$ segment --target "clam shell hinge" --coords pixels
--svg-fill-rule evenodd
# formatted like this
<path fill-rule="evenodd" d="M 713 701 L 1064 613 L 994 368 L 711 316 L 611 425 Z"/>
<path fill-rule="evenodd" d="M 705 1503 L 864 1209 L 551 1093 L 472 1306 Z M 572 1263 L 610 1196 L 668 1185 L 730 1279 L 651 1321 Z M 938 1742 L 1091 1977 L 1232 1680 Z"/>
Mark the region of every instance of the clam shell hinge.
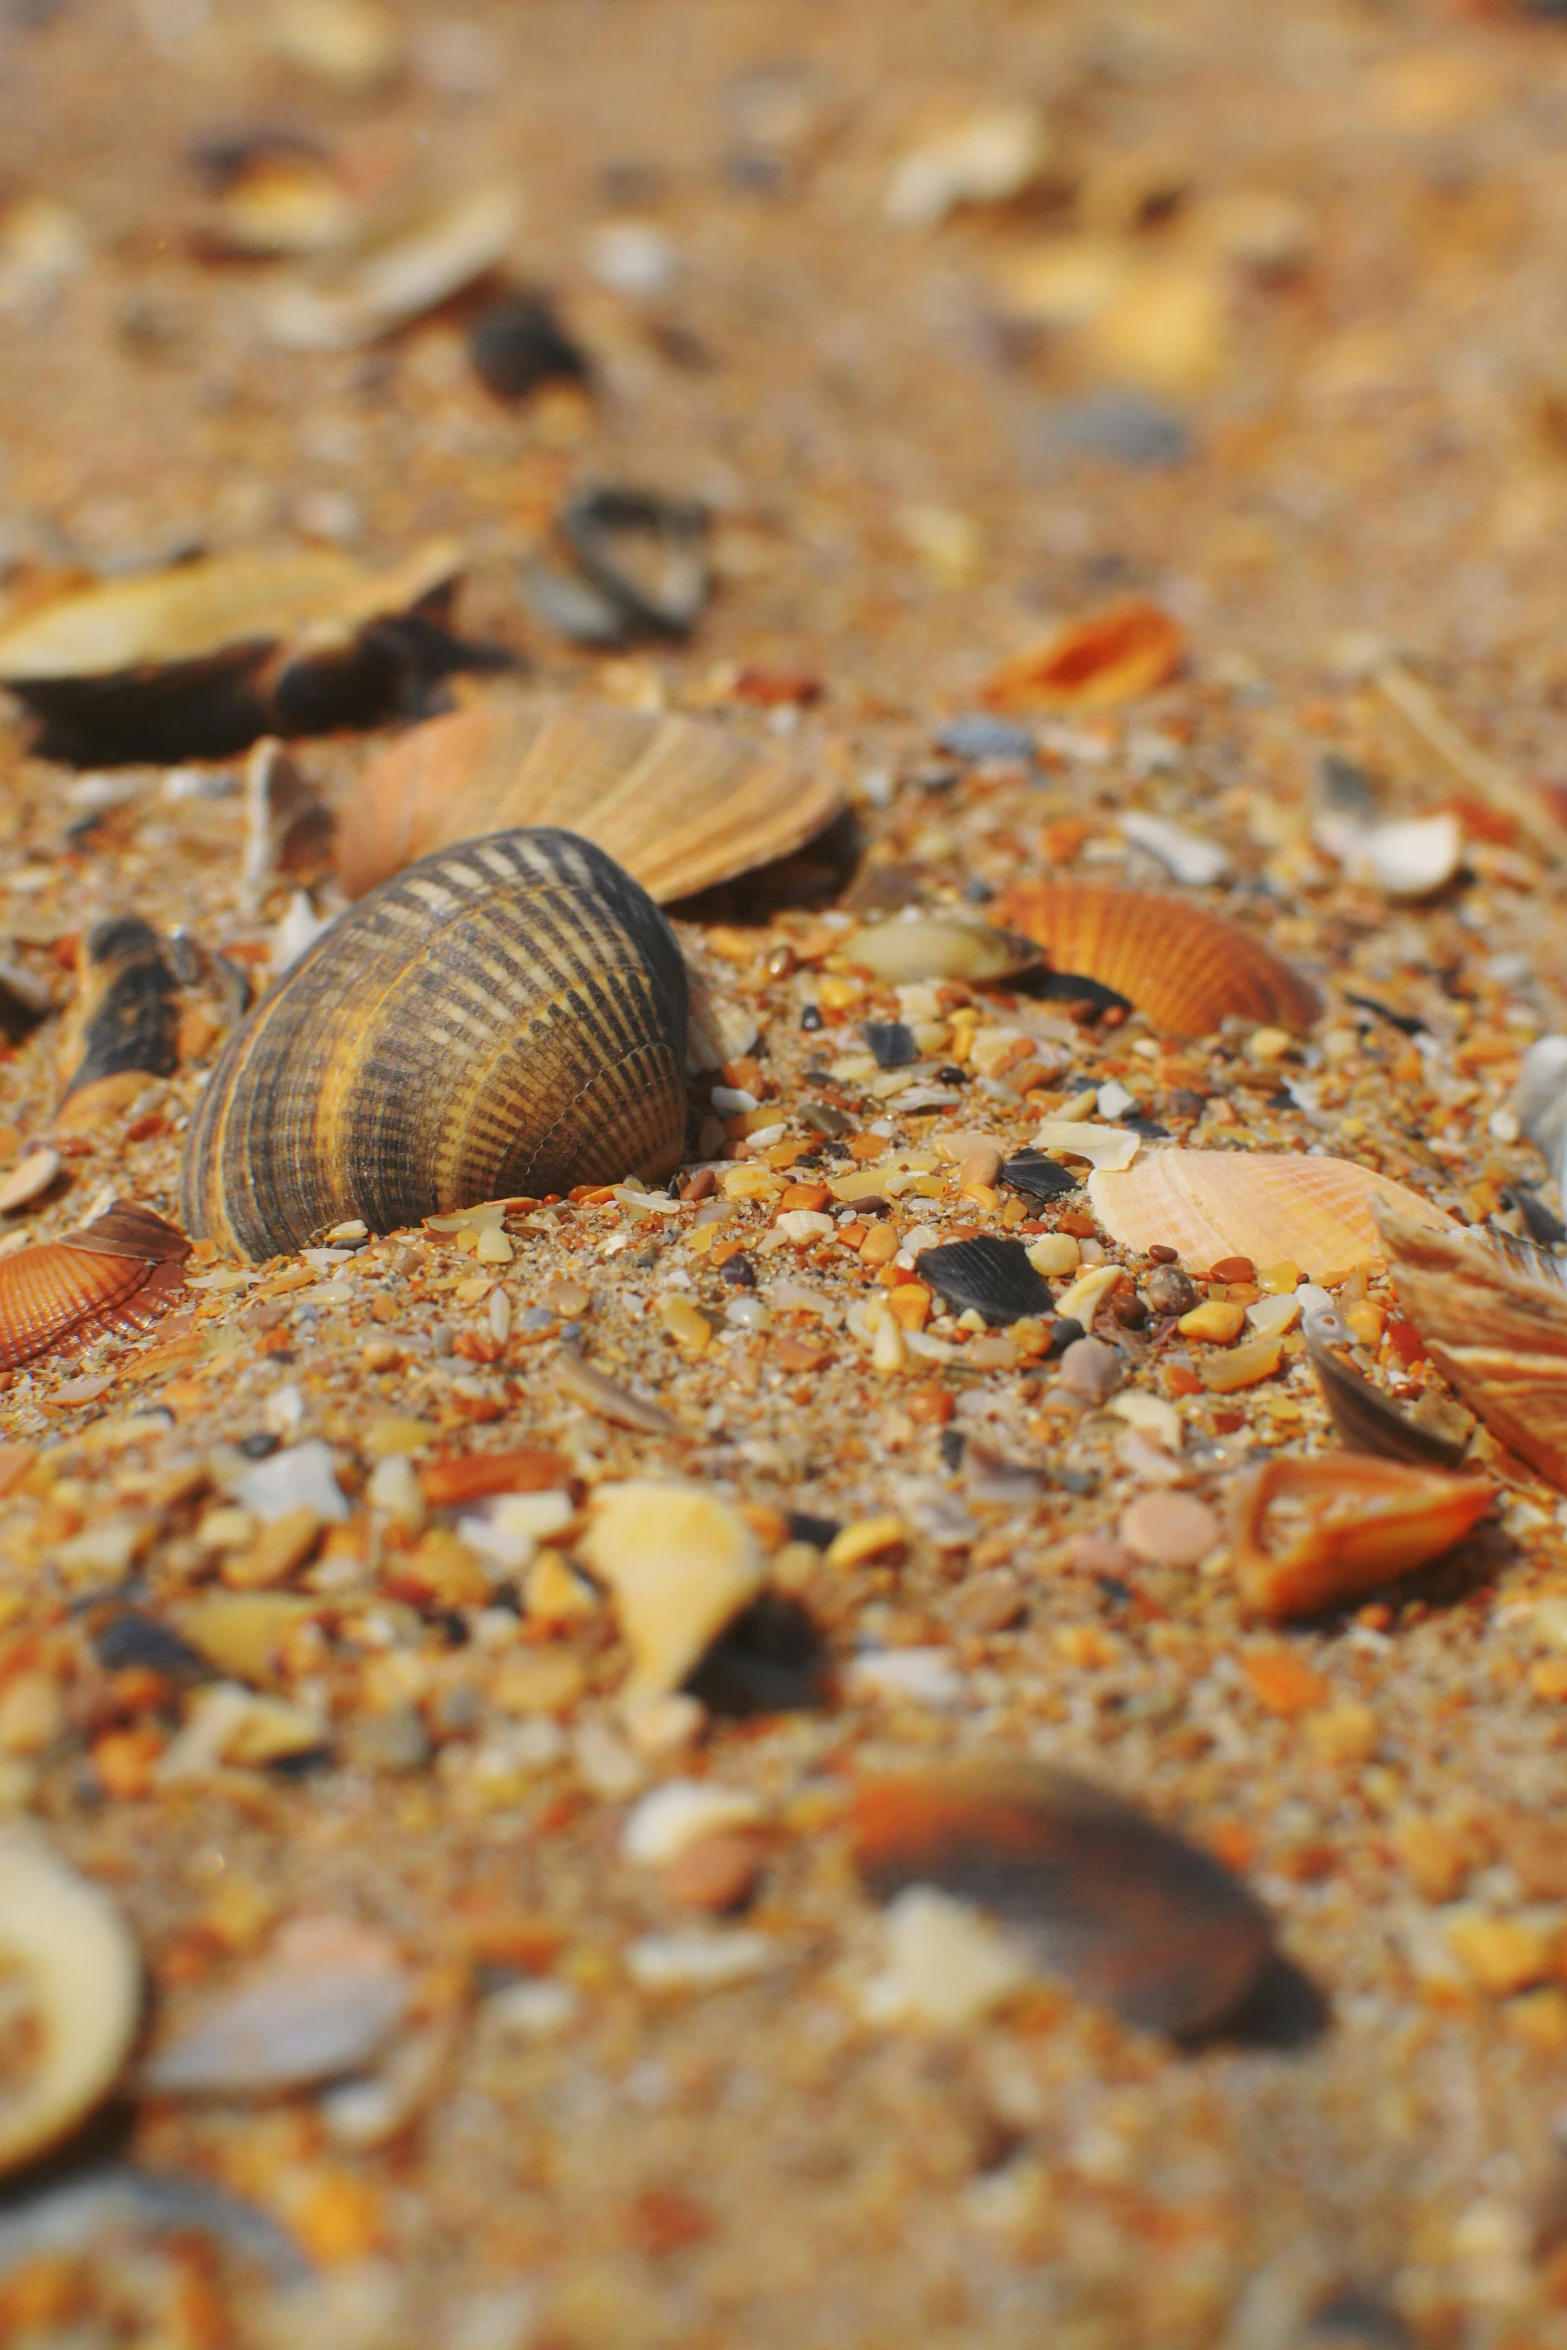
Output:
<path fill-rule="evenodd" d="M 0 1370 L 11 1370 L 33 1361 L 69 1339 L 84 1342 L 110 1331 L 129 1332 L 146 1328 L 172 1303 L 182 1286 L 189 1243 L 182 1233 L 145 1208 L 117 1201 L 89 1226 L 55 1240 L 29 1247 L 0 1263 Z"/>
<path fill-rule="evenodd" d="M 426 857 L 378 887 L 340 918 L 257 1006 L 221 1055 L 190 1132 L 183 1176 L 183 1208 L 191 1229 L 257 1259 L 294 1251 L 350 1216 L 382 1232 L 496 1197 L 563 1192 L 580 1183 L 667 1175 L 679 1161 L 685 1129 L 686 974 L 674 936 L 645 892 L 599 848 L 566 832 L 542 828 L 494 834 Z"/>

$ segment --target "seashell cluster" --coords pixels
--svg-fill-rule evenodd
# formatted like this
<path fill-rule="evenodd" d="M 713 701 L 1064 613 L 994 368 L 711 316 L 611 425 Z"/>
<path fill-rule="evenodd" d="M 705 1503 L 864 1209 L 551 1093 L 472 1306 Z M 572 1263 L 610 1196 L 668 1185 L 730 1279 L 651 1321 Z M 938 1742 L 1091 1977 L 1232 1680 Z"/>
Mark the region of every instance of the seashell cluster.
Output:
<path fill-rule="evenodd" d="M 1002 893 L 993 907 L 997 918 L 1039 943 L 1053 971 L 1084 977 L 1115 991 L 1171 1036 L 1199 1037 L 1214 1033 L 1227 1017 L 1236 1016 L 1300 1032 L 1310 1027 L 1322 1008 L 1314 989 L 1281 958 L 1224 920 L 1176 896 L 1075 883 L 1024 884 Z"/>
<path fill-rule="evenodd" d="M 68 1339 L 83 1343 L 111 1331 L 130 1332 L 147 1328 L 172 1304 L 182 1287 L 189 1240 L 150 1210 L 118 1200 L 89 1225 L 55 1240 L 33 1245 L 0 1262 L 0 1370 L 14 1369 L 43 1356 Z"/>
<path fill-rule="evenodd" d="M 599 848 L 566 832 L 539 828 L 494 834 L 424 858 L 380 886 L 338 919 L 258 1004 L 222 1052 L 189 1134 L 182 1181 L 183 1212 L 192 1231 L 256 1260 L 299 1249 L 348 1218 L 383 1232 L 495 1198 L 566 1191 L 578 1183 L 669 1175 L 684 1140 L 687 983 L 678 945 L 649 896 Z"/>
<path fill-rule="evenodd" d="M 1226 1258 L 1244 1256 L 1260 1266 L 1288 1262 L 1313 1278 L 1344 1271 L 1387 1253 L 1372 1211 L 1382 1201 L 1415 1224 L 1443 1226 L 1443 1212 L 1392 1180 L 1352 1162 L 1285 1153 L 1200 1151 L 1169 1148 L 1144 1153 L 1134 1166 L 1119 1172 L 1095 1171 L 1087 1185 L 1094 1212 L 1114 1240 L 1140 1252 L 1161 1244 L 1175 1248 L 1184 1264 L 1201 1274 Z"/>
<path fill-rule="evenodd" d="M 676 900 L 790 853 L 838 815 L 842 788 L 822 768 L 809 768 L 775 742 L 764 744 L 710 722 L 670 714 L 652 715 L 608 705 L 578 705 L 557 694 L 503 696 L 417 726 L 369 767 L 343 814 L 338 835 L 338 874 L 346 893 L 356 897 L 418 857 L 462 839 L 526 826 L 558 826 L 578 834 L 612 856 L 660 904 Z"/>

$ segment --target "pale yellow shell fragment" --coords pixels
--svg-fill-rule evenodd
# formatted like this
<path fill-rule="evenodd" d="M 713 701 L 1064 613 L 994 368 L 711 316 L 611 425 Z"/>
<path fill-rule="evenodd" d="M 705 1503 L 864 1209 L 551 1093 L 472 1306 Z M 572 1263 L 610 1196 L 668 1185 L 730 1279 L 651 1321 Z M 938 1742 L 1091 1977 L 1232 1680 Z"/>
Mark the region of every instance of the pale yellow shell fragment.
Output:
<path fill-rule="evenodd" d="M 676 1690 L 724 1627 L 760 1591 L 765 1567 L 755 1534 L 732 1505 L 695 1484 L 682 1481 L 634 1480 L 600 1487 L 594 1497 L 592 1521 L 579 1553 L 590 1570 L 608 1587 L 633 1656 L 633 1672 L 623 1695 L 634 1701 Z"/>
<path fill-rule="evenodd" d="M 0 2080 L 0 2173 L 16 2168 L 65 2136 L 111 2089 L 121 2070 L 137 2026 L 142 1982 L 139 1952 L 115 1905 L 97 1885 L 76 1873 L 24 1830 L 0 1831 L 0 2005 L 30 2019 L 37 2034 L 37 2053 L 21 2080 Z"/>

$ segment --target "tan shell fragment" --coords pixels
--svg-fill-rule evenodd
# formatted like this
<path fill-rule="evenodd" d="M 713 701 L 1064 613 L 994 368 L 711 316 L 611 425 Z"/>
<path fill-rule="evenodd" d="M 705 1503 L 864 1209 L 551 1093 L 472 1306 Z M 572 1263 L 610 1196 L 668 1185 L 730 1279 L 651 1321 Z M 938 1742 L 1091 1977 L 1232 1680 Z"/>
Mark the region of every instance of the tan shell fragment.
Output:
<path fill-rule="evenodd" d="M 565 828 L 603 848 L 660 903 L 667 903 L 790 854 L 837 815 L 844 799 L 836 778 L 775 743 L 764 743 L 713 722 L 597 704 L 574 705 L 562 696 L 540 693 L 493 699 L 415 727 L 369 767 L 340 819 L 338 875 L 349 896 L 358 896 L 411 861 L 440 847 L 502 829 L 540 825 Z"/>
<path fill-rule="evenodd" d="M 0 2012 L 9 2024 L 30 2023 L 37 2047 L 22 2079 L 0 2081 L 0 2174 L 14 2169 L 58 2142 L 108 2093 L 121 2071 L 137 2027 L 141 1997 L 141 1965 L 138 1950 L 114 1903 L 97 1885 L 73 1871 L 24 1830 L 0 1831 Z"/>
<path fill-rule="evenodd" d="M 1025 936 L 978 922 L 933 915 L 860 927 L 844 939 L 841 952 L 888 985 L 943 979 L 983 983 L 1007 978 L 1039 965 L 1039 949 Z"/>
<path fill-rule="evenodd" d="M 635 1480 L 598 1487 L 588 1534 L 578 1549 L 585 1564 L 610 1590 L 634 1664 L 623 1696 L 631 1702 L 676 1691 L 730 1620 L 756 1596 L 764 1578 L 764 1562 L 754 1532 L 731 1504 L 692 1482 Z"/>
<path fill-rule="evenodd" d="M 1430 1231 L 1389 1203 L 1378 1210 L 1381 1241 L 1404 1310 L 1424 1341 L 1428 1356 L 1496 1435 L 1560 1489 L 1567 1490 L 1567 1292 L 1510 1265 L 1496 1248 L 1456 1229 Z"/>
<path fill-rule="evenodd" d="M 1383 1201 L 1418 1225 L 1444 1226 L 1446 1219 L 1438 1209 L 1390 1179 L 1352 1162 L 1300 1154 L 1169 1149 L 1147 1151 L 1125 1172 L 1095 1172 L 1087 1185 L 1093 1212 L 1114 1240 L 1140 1253 L 1158 1244 L 1174 1247 L 1187 1267 L 1203 1273 L 1227 1257 L 1246 1256 L 1259 1266 L 1290 1261 L 1313 1278 L 1344 1271 L 1387 1253 L 1372 1214 L 1372 1203 Z"/>

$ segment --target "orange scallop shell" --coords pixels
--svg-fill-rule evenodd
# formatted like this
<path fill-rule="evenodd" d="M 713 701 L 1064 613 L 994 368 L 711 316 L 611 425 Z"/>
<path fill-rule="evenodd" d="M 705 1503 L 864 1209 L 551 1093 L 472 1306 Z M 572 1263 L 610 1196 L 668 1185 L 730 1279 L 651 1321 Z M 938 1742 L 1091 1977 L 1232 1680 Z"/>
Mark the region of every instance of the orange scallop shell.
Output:
<path fill-rule="evenodd" d="M 1250 1612 L 1279 1621 L 1339 1606 L 1444 1554 L 1465 1536 L 1493 1504 L 1497 1490 L 1485 1480 L 1356 1455 L 1277 1458 L 1240 1478 L 1231 1495 L 1233 1561 L 1240 1600 Z"/>
<path fill-rule="evenodd" d="M 169 1306 L 183 1284 L 183 1262 L 190 1245 L 184 1235 L 147 1209 L 117 1201 L 91 1225 L 54 1241 L 34 1245 L 0 1262 L 0 1370 L 13 1369 L 39 1358 L 70 1338 L 83 1343 L 108 1331 L 128 1332 L 149 1327 Z"/>
<path fill-rule="evenodd" d="M 1088 1185 L 1093 1212 L 1114 1240 L 1139 1253 L 1159 1244 L 1174 1247 L 1185 1265 L 1203 1274 L 1226 1258 L 1246 1257 L 1259 1267 L 1289 1262 L 1315 1279 L 1386 1255 L 1387 1251 L 1372 1215 L 1372 1202 L 1387 1202 L 1418 1223 L 1441 1227 L 1449 1220 L 1428 1202 L 1385 1176 L 1352 1162 L 1300 1154 L 1158 1148 L 1145 1152 L 1123 1173 L 1095 1172 Z"/>
<path fill-rule="evenodd" d="M 503 829 L 555 825 L 590 840 L 606 851 L 661 904 L 675 900 L 793 852 L 832 819 L 843 805 L 841 787 L 821 766 L 806 766 L 778 743 L 761 742 L 712 722 L 603 705 L 575 705 L 560 696 L 541 693 L 500 698 L 428 721 L 407 734 L 368 769 L 340 819 L 337 873 L 347 894 L 358 896 L 422 854 Z"/>
<path fill-rule="evenodd" d="M 1042 945 L 1053 970 L 1093 979 L 1123 995 L 1160 1030 L 1185 1038 L 1209 1035 L 1231 1014 L 1298 1032 L 1311 1026 L 1321 1009 L 1315 990 L 1283 960 L 1245 933 L 1197 905 L 1175 895 L 1072 883 L 1021 885 L 1004 892 L 989 911 L 996 922 L 1018 930 Z"/>
<path fill-rule="evenodd" d="M 1006 660 L 991 676 L 982 690 L 982 699 L 993 709 L 1010 711 L 1057 708 L 1086 709 L 1111 706 L 1157 690 L 1177 674 L 1184 660 L 1186 641 L 1182 626 L 1163 608 L 1144 598 L 1126 598 L 1104 607 Z"/>

